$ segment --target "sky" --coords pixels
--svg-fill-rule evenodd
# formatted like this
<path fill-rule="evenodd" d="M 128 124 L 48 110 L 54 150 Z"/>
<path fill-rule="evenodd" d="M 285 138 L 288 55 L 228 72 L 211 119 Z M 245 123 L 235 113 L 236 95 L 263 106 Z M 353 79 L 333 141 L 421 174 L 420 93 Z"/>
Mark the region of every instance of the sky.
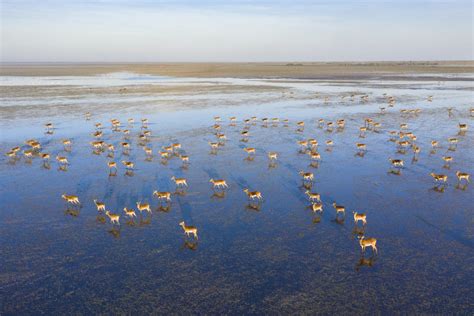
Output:
<path fill-rule="evenodd" d="M 360 1 L 338 0 L 313 1 L 303 0 L 235 0 L 220 1 L 214 0 L 137 0 L 133 1 L 117 0 L 0 0 L 0 61 L 5 62 L 247 62 L 282 61 L 386 61 L 409 60 L 472 60 L 474 48 L 473 30 L 474 0 L 460 0 L 442 1 L 436 0 Z"/>

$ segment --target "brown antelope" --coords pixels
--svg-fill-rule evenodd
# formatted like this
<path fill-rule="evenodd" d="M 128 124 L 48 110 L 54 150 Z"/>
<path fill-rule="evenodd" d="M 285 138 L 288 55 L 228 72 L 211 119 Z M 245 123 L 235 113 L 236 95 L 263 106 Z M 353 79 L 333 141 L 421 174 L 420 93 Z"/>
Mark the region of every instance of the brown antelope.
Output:
<path fill-rule="evenodd" d="M 456 174 L 457 177 L 459 182 L 460 182 L 464 179 L 465 180 L 468 182 L 470 182 L 470 175 L 468 173 L 464 173 L 459 171 L 457 171 Z"/>
<path fill-rule="evenodd" d="M 8 151 L 5 155 L 11 158 L 16 158 L 17 156 L 16 157 L 16 152 L 12 151 Z"/>
<path fill-rule="evenodd" d="M 151 208 L 149 203 L 146 203 L 136 202 L 137 208 L 140 212 L 147 211 L 150 213 L 152 213 Z"/>
<path fill-rule="evenodd" d="M 299 141 L 297 142 L 300 147 L 301 147 L 301 151 L 305 151 L 308 146 L 308 141 L 306 140 L 301 140 L 303 141 Z"/>
<path fill-rule="evenodd" d="M 181 144 L 179 143 L 174 143 L 171 145 L 173 149 L 173 151 L 179 151 L 177 150 L 181 149 Z"/>
<path fill-rule="evenodd" d="M 109 218 L 112 224 L 115 224 L 120 225 L 120 220 L 119 222 L 120 216 L 120 215 L 112 213 L 109 211 L 104 212 L 106 213 L 106 214 Z"/>
<path fill-rule="evenodd" d="M 11 148 L 11 151 L 15 153 L 17 153 L 20 149 L 20 147 L 18 146 Z"/>
<path fill-rule="evenodd" d="M 408 129 L 408 124 L 407 123 L 404 123 L 400 124 L 400 129 Z"/>
<path fill-rule="evenodd" d="M 135 213 L 134 209 L 129 209 L 125 208 L 123 209 L 125 213 L 129 218 L 133 219 L 133 217 L 137 217 L 136 215 L 136 211 Z"/>
<path fill-rule="evenodd" d="M 250 191 L 247 189 L 242 190 L 246 193 L 250 201 L 251 200 L 255 200 L 253 199 L 262 200 L 262 195 L 260 191 Z"/>
<path fill-rule="evenodd" d="M 313 153 L 310 153 L 311 160 L 313 160 L 317 161 L 321 160 L 321 156 L 320 153 L 316 152 L 311 152 Z"/>
<path fill-rule="evenodd" d="M 299 121 L 298 123 L 297 121 L 297 126 L 302 128 L 302 127 L 306 126 L 305 125 L 304 121 Z"/>
<path fill-rule="evenodd" d="M 96 206 L 98 212 L 103 211 L 105 211 L 105 203 L 97 201 L 95 198 L 93 201 Z"/>
<path fill-rule="evenodd" d="M 183 163 L 188 163 L 189 161 L 189 156 L 185 155 L 180 155 L 180 157 Z"/>
<path fill-rule="evenodd" d="M 127 152 L 130 148 L 130 143 L 126 142 L 122 142 L 121 145 L 124 151 L 127 150 Z"/>
<path fill-rule="evenodd" d="M 362 143 L 356 143 L 356 145 L 357 149 L 361 151 L 365 151 L 366 149 L 366 144 Z"/>
<path fill-rule="evenodd" d="M 316 201 L 321 202 L 321 201 L 320 197 L 321 198 L 319 193 L 313 193 L 308 190 L 306 190 L 305 193 L 308 197 L 311 202 L 312 202 Z"/>
<path fill-rule="evenodd" d="M 335 143 L 331 140 L 328 140 L 325 142 L 328 147 L 332 147 L 334 144 Z"/>
<path fill-rule="evenodd" d="M 117 170 L 117 166 L 116 162 L 112 161 L 108 161 L 110 162 L 107 162 L 107 164 L 109 168 L 109 169 L 111 173 L 113 169 Z"/>
<path fill-rule="evenodd" d="M 371 247 L 375 253 L 376 255 L 377 253 L 377 249 L 376 245 L 377 241 L 375 238 L 365 238 L 364 236 L 360 236 L 362 237 L 359 237 L 359 243 L 362 250 L 362 252 L 364 252 L 366 247 Z"/>
<path fill-rule="evenodd" d="M 105 143 L 102 141 L 94 141 L 90 143 L 93 147 L 93 148 L 98 150 L 102 149 Z"/>
<path fill-rule="evenodd" d="M 308 142 L 311 147 L 313 147 L 313 148 L 318 146 L 318 141 L 315 139 L 308 139 Z"/>
<path fill-rule="evenodd" d="M 306 172 L 300 171 L 299 174 L 303 179 L 303 181 L 308 181 L 312 182 L 314 179 L 314 174 L 310 172 Z"/>
<path fill-rule="evenodd" d="M 366 219 L 366 215 L 365 213 L 361 213 L 355 212 L 353 210 L 354 223 L 356 224 L 359 222 L 357 221 L 362 221 L 363 225 L 366 225 L 367 223 Z"/>
<path fill-rule="evenodd" d="M 448 176 L 447 175 L 431 173 L 430 174 L 433 178 L 435 181 L 436 182 L 441 182 L 446 183 L 448 178 Z"/>
<path fill-rule="evenodd" d="M 215 150 L 216 149 L 219 147 L 219 143 L 217 142 L 209 142 L 208 144 L 210 145 L 211 149 Z"/>
<path fill-rule="evenodd" d="M 160 151 L 162 152 L 159 152 L 162 159 L 166 159 L 169 158 L 169 153 L 165 151 Z"/>
<path fill-rule="evenodd" d="M 345 207 L 340 205 L 337 205 L 335 202 L 332 204 L 334 208 L 336 211 L 336 215 L 338 215 L 339 213 L 343 213 L 341 214 L 345 215 Z"/>
<path fill-rule="evenodd" d="M 50 154 L 48 153 L 40 153 L 40 155 L 44 162 L 48 162 L 50 158 Z"/>
<path fill-rule="evenodd" d="M 68 159 L 66 157 L 62 156 L 56 156 L 56 160 L 61 164 L 65 165 L 69 164 Z"/>
<path fill-rule="evenodd" d="M 277 160 L 278 158 L 278 153 L 274 152 L 269 152 L 268 155 L 268 157 L 270 161 Z"/>
<path fill-rule="evenodd" d="M 133 125 L 135 121 L 133 118 L 128 118 L 128 120 L 127 120 L 129 124 L 129 125 Z"/>
<path fill-rule="evenodd" d="M 243 149 L 250 157 L 251 154 L 255 154 L 256 150 L 255 148 L 251 147 L 247 147 Z"/>
<path fill-rule="evenodd" d="M 134 167 L 134 163 L 130 161 L 122 161 L 122 164 L 127 168 L 125 169 L 132 170 Z"/>
<path fill-rule="evenodd" d="M 444 160 L 445 164 L 445 165 L 449 165 L 453 160 L 453 157 L 449 156 L 443 156 L 442 159 Z"/>
<path fill-rule="evenodd" d="M 175 178 L 174 176 L 170 179 L 174 181 L 177 187 L 183 186 L 184 187 L 188 187 L 187 182 L 185 178 Z"/>
<path fill-rule="evenodd" d="M 439 146 L 439 142 L 435 140 L 432 140 L 431 143 L 432 148 L 434 149 L 438 147 Z"/>
<path fill-rule="evenodd" d="M 191 235 L 193 235 L 195 239 L 198 239 L 198 234 L 197 236 L 198 230 L 195 226 L 187 226 L 184 221 L 183 221 L 178 224 L 183 228 L 184 233 L 189 237 Z"/>
<path fill-rule="evenodd" d="M 400 159 L 393 159 L 389 158 L 389 160 L 394 167 L 396 167 L 400 168 L 404 166 L 404 161 Z"/>
<path fill-rule="evenodd" d="M 92 136 L 95 138 L 101 138 L 103 136 L 103 132 L 101 131 L 94 131 L 96 132 L 92 133 Z"/>
<path fill-rule="evenodd" d="M 23 153 L 25 158 L 27 159 L 31 159 L 33 156 L 33 151 L 31 150 L 24 150 Z"/>
<path fill-rule="evenodd" d="M 323 210 L 323 204 L 319 202 L 317 203 L 312 203 L 312 208 L 313 212 L 322 212 Z"/>
<path fill-rule="evenodd" d="M 457 144 L 458 143 L 458 139 L 454 137 L 450 138 L 449 137 L 448 142 L 452 144 Z"/>
<path fill-rule="evenodd" d="M 171 193 L 166 191 L 156 191 L 156 189 L 153 193 L 153 195 L 157 197 L 160 200 L 165 200 L 170 202 L 171 200 Z"/>
<path fill-rule="evenodd" d="M 98 129 L 102 129 L 103 126 L 102 123 L 98 122 L 99 123 L 95 123 L 95 127 Z"/>
<path fill-rule="evenodd" d="M 215 180 L 211 178 L 209 182 L 212 183 L 214 188 L 228 188 L 228 186 L 225 180 L 219 179 L 221 180 Z"/>
<path fill-rule="evenodd" d="M 461 123 L 459 123 L 459 129 L 461 132 L 466 131 L 467 131 L 468 127 L 467 124 Z"/>
<path fill-rule="evenodd" d="M 78 196 L 73 195 L 69 195 L 63 194 L 61 197 L 68 203 L 72 204 L 73 205 L 80 205 L 79 199 Z"/>
<path fill-rule="evenodd" d="M 143 149 L 145 153 L 145 155 L 149 157 L 153 156 L 152 149 L 148 147 L 144 146 Z"/>

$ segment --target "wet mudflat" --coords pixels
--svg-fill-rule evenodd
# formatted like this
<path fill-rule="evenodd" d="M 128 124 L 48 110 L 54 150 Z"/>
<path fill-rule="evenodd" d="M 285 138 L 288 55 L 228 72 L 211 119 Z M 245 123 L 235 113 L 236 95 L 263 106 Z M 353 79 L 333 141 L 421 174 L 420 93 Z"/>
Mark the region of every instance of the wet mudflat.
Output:
<path fill-rule="evenodd" d="M 36 138 L 53 159 L 47 169 L 39 157 L 14 161 L 4 156 L 0 166 L 2 187 L 0 217 L 0 298 L 1 312 L 6 314 L 71 313 L 128 313 L 133 311 L 164 313 L 359 313 L 389 312 L 426 313 L 472 313 L 474 246 L 474 198 L 472 184 L 457 183 L 456 170 L 474 174 L 474 144 L 472 130 L 459 134 L 458 123 L 474 124 L 469 109 L 472 92 L 461 89 L 438 89 L 435 84 L 422 89 L 362 87 L 358 89 L 371 95 L 368 103 L 339 99 L 352 88 L 327 85 L 313 89 L 327 92 L 308 100 L 310 82 L 293 88 L 294 96 L 260 105 L 231 105 L 223 107 L 183 108 L 179 111 L 149 112 L 132 111 L 93 114 L 91 120 L 85 121 L 82 105 L 76 115 L 32 118 L 30 124 L 3 120 L 2 153 L 30 138 Z M 94 153 L 90 144 L 95 121 L 104 123 L 102 140 L 116 146 L 117 175 L 109 176 L 107 152 Z M 399 130 L 403 122 L 416 135 L 421 151 L 416 158 L 411 150 L 400 151 L 389 132 Z M 315 178 L 309 190 L 321 194 L 323 213 L 313 213 L 299 171 L 313 172 Z M 146 144 L 155 154 L 148 160 L 139 143 L 140 117 L 148 117 L 152 135 Z M 321 161 L 312 164 L 308 155 L 300 152 L 298 142 L 310 138 L 318 139 Z M 123 154 L 119 144 L 124 141 L 124 133 L 110 130 L 110 118 L 118 118 L 122 123 L 121 129 L 129 128 L 132 147 L 128 155 Z M 163 161 L 157 153 L 172 143 L 181 143 L 180 154 L 190 156 L 190 165 L 184 165 L 177 155 Z M 228 138 L 215 152 L 207 143 L 216 141 L 214 115 L 222 116 L 221 130 Z M 96 210 L 93 199 L 105 202 L 107 210 L 121 215 L 120 226 L 110 224 L 108 217 Z M 362 254 L 357 236 L 377 237 L 378 256 L 368 249 Z M 368 130 L 362 138 L 359 130 L 367 116 L 382 124 L 378 131 Z M 199 229 L 199 240 L 185 236 L 178 223 L 182 221 Z M 154 190 L 173 192 L 171 204 L 160 204 L 152 194 Z M 79 196 L 81 208 L 68 208 L 60 195 L 65 193 Z M 346 120 L 344 129 L 317 127 L 321 117 L 326 121 Z M 264 198 L 261 203 L 249 203 L 244 188 L 261 191 Z M 448 174 L 447 186 L 434 185 L 430 172 Z M 367 226 L 354 225 L 352 211 L 367 213 Z M 228 190 L 213 190 L 210 178 L 227 180 Z M 186 178 L 189 186 L 186 190 L 176 190 L 172 176 Z M 71 164 L 62 171 L 54 159 L 57 154 L 67 156 Z M 386 105 L 382 93 L 388 93 L 400 99 L 392 109 Z M 135 209 L 138 216 L 132 221 L 125 219 L 123 207 Z M 151 213 L 136 211 L 136 202 L 151 203 Z M 45 135 L 42 124 L 53 121 L 56 127 L 52 135 Z M 262 123 L 263 117 L 289 119 L 288 123 Z M 332 203 L 346 206 L 346 215 L 337 217 Z M 394 171 L 389 159 L 404 159 L 404 167 Z M 134 173 L 126 173 L 121 160 L 134 161 Z M 65 152 L 61 141 L 64 137 L 72 140 L 72 151 Z M 256 153 L 252 159 L 247 159 L 244 147 L 255 147 Z M 419 114 L 401 114 L 400 109 L 422 108 Z M 269 164 L 268 152 L 278 152 L 277 163 Z M 367 144 L 367 151 L 358 155 L 357 142 Z M 454 157 L 449 169 L 441 158 L 447 155 Z M 450 149 L 448 137 L 457 137 L 459 143 Z M 241 133 L 246 125 L 249 131 L 248 141 L 243 141 Z M 439 140 L 440 146 L 432 153 L 431 140 Z M 297 132 L 297 121 L 305 121 L 305 128 Z M 135 117 L 136 124 L 127 126 L 127 117 Z M 246 100 L 241 94 L 222 97 Z M 247 124 L 242 121 L 255 115 L 258 119 Z M 234 127 L 228 120 L 232 115 L 238 119 Z M 325 145 L 327 139 L 335 143 L 331 149 Z M 432 102 L 425 101 L 428 94 L 435 96 Z M 386 113 L 381 113 L 378 107 L 387 107 Z M 452 115 L 448 115 L 447 107 L 453 107 Z"/>

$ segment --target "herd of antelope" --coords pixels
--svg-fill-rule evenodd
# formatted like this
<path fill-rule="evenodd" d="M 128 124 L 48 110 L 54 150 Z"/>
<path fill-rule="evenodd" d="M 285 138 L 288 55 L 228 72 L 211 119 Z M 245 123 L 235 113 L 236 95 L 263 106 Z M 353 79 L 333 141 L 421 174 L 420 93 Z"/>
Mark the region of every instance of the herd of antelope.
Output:
<path fill-rule="evenodd" d="M 109 176 L 117 176 L 119 164 L 114 160 L 116 151 L 120 148 L 122 157 L 129 157 L 133 147 L 142 148 L 147 160 L 152 160 L 155 154 L 151 146 L 152 135 L 147 118 L 141 119 L 137 143 L 134 147 L 131 134 L 136 120 L 131 118 L 125 124 L 116 119 L 110 120 L 112 132 L 122 134 L 122 138 L 119 144 L 106 143 L 104 139 L 104 126 L 100 123 L 95 123 L 91 142 L 92 152 L 97 155 L 106 155 Z M 388 131 L 389 140 L 394 143 L 397 153 L 404 154 L 411 150 L 413 154 L 413 161 L 417 161 L 422 146 L 417 141 L 417 136 L 411 131 L 408 123 L 401 123 L 398 130 Z M 25 146 L 16 146 L 5 154 L 14 162 L 21 158 L 18 153 L 22 152 L 26 162 L 30 162 L 35 157 L 41 157 L 45 168 L 50 168 L 50 153 L 42 151 L 42 145 L 38 140 L 30 139 L 25 142 Z M 313 213 L 322 214 L 324 207 L 320 194 L 312 191 L 315 176 L 313 172 L 301 170 L 299 172 L 304 190 L 303 194 L 307 196 Z M 282 125 L 289 128 L 290 124 L 289 119 L 271 118 L 262 118 L 253 117 L 242 120 L 241 143 L 249 143 L 251 138 L 251 127 L 257 125 L 260 120 L 263 127 Z M 371 118 L 365 118 L 362 126 L 358 127 L 358 136 L 361 140 L 355 143 L 356 155 L 363 157 L 370 148 L 369 144 L 362 141 L 369 132 L 381 133 L 382 124 Z M 122 213 L 108 211 L 105 201 L 93 200 L 99 213 L 108 217 L 111 224 L 120 226 L 122 215 L 132 223 L 137 216 L 135 209 L 125 206 Z M 182 162 L 184 170 L 190 166 L 190 156 L 186 154 L 180 143 L 173 143 L 162 147 L 157 153 L 164 165 L 173 157 L 178 157 Z M 318 149 L 320 144 L 315 138 L 297 140 L 296 145 L 299 149 L 299 153 L 308 155 L 312 167 L 318 167 L 321 160 L 321 153 Z M 222 146 L 225 146 L 227 138 L 223 130 L 223 120 L 217 115 L 212 130 L 216 140 L 208 143 L 211 149 L 211 154 L 217 154 Z M 440 158 L 444 161 L 444 168 L 449 170 L 454 160 L 448 153 L 456 150 L 458 144 L 467 131 L 468 125 L 460 122 L 458 137 L 447 138 L 448 148 L 445 155 Z M 63 149 L 61 154 L 55 154 L 59 170 L 66 171 L 69 164 L 68 155 L 73 149 L 73 142 L 68 139 L 61 140 Z M 339 119 L 334 122 L 320 119 L 315 123 L 318 128 L 331 132 L 335 129 L 340 132 L 345 129 L 346 123 L 345 119 Z M 246 188 L 241 192 L 247 196 L 250 207 L 258 209 L 264 200 L 263 192 Z M 159 207 L 170 209 L 173 192 L 154 190 L 152 196 L 158 200 Z M 369 246 L 377 254 L 377 239 L 366 237 L 362 232 L 358 237 L 362 253 Z M 389 173 L 399 174 L 406 165 L 403 159 L 389 157 L 390 166 Z M 436 183 L 436 188 L 447 185 L 448 175 L 431 171 L 430 175 Z M 68 207 L 76 208 L 82 206 L 77 195 L 61 194 Z M 179 223 L 185 235 L 198 240 L 198 229 L 183 222 Z M 173 181 L 177 191 L 188 189 L 187 178 L 172 176 L 169 181 Z M 210 182 L 213 190 L 227 190 L 229 186 L 226 180 L 210 178 Z M 340 221 L 345 218 L 346 207 L 333 202 L 336 220 Z M 360 221 L 365 228 L 367 224 L 367 214 L 353 211 L 353 219 L 356 227 Z M 124 166 L 126 175 L 133 175 L 135 162 L 125 158 L 119 162 Z M 471 181 L 468 173 L 457 170 L 455 173 L 459 186 L 462 182 L 465 186 Z M 152 213 L 152 205 L 136 200 L 136 208 L 141 215 L 143 212 Z M 242 149 L 247 160 L 253 160 L 258 150 L 250 145 Z M 280 157 L 279 152 L 271 151 L 266 154 L 270 166 L 275 166 Z M 419 115 L 421 109 L 402 109 L 400 113 L 402 117 Z M 435 155 L 440 145 L 440 140 L 431 140 L 430 155 Z M 301 134 L 309 122 L 300 121 L 296 124 L 296 133 Z M 338 145 L 330 139 L 324 142 L 326 151 L 331 151 Z M 54 123 L 46 123 L 44 132 L 49 135 L 54 134 Z M 394 107 L 395 98 L 385 95 L 389 107 Z M 229 117 L 229 126 L 237 126 L 237 117 Z M 90 120 L 92 115 L 86 112 L 85 119 Z M 387 108 L 381 107 L 381 113 L 385 113 Z M 469 115 L 474 113 L 472 108 Z M 453 110 L 449 110 L 450 116 Z"/>

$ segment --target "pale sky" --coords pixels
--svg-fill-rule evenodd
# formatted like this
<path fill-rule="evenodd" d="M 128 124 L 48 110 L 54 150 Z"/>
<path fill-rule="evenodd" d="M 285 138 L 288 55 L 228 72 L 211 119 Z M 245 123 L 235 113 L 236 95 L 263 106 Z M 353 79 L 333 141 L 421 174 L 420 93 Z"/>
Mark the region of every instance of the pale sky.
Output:
<path fill-rule="evenodd" d="M 322 1 L 292 0 L 271 1 L 267 0 L 229 0 L 225 1 L 209 0 L 197 1 L 185 0 L 138 0 L 134 1 L 116 0 L 0 0 L 1 23 L 1 62 L 112 62 L 217 61 L 355 61 L 378 60 L 472 60 L 474 48 L 473 37 L 473 0 L 459 0 L 445 1 L 429 0 L 367 1 L 331 0 Z"/>

